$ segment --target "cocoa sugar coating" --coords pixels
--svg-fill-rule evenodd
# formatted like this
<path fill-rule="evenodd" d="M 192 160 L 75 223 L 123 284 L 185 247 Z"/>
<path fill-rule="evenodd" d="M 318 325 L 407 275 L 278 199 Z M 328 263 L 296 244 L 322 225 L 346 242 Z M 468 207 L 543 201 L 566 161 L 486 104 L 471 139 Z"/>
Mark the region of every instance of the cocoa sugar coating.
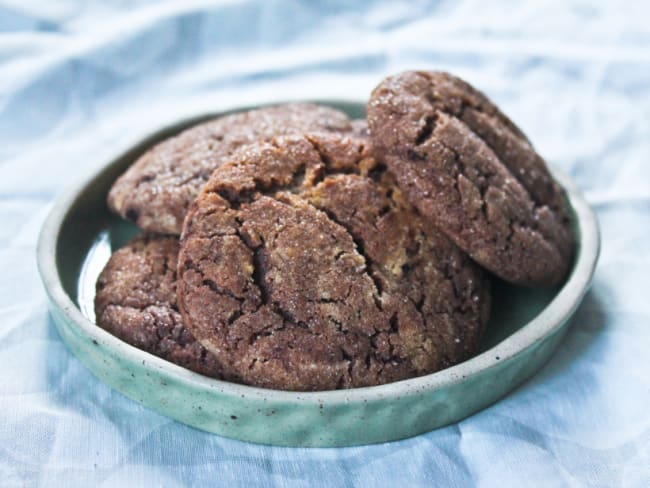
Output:
<path fill-rule="evenodd" d="M 367 138 L 329 134 L 313 135 L 282 137 L 247 148 L 216 170 L 189 212 L 183 230 L 179 260 L 179 305 L 186 324 L 203 345 L 218 357 L 227 376 L 250 385 L 289 390 L 325 390 L 376 385 L 434 372 L 475 355 L 490 310 L 489 286 L 479 268 L 445 236 L 418 215 L 402 195 L 390 174 L 372 157 Z"/>
<path fill-rule="evenodd" d="M 177 306 L 176 291 L 176 270 L 178 251 L 178 237 L 142 235 L 135 238 L 113 254 L 100 275 L 96 287 L 95 306 L 97 325 L 126 342 L 136 347 L 191 370 L 212 377 L 221 378 L 221 367 L 216 358 L 197 342 L 184 325 Z"/>
<path fill-rule="evenodd" d="M 505 280 L 521 285 L 556 285 L 565 278 L 572 263 L 575 241 L 570 220 L 570 209 L 563 190 L 550 174 L 544 162 L 520 130 L 481 93 L 462 80 L 447 73 L 410 71 L 386 78 L 374 90 L 368 104 L 368 121 L 377 157 L 386 163 L 411 202 L 428 218 L 480 264 Z"/>
<path fill-rule="evenodd" d="M 189 207 L 214 170 L 235 151 L 248 144 L 283 134 L 300 133 L 304 131 L 347 132 L 353 130 L 350 121 L 345 114 L 333 108 L 304 103 L 291 103 L 227 115 L 195 126 L 158 144 L 144 154 L 115 182 L 108 195 L 108 204 L 112 210 L 146 230 L 166 234 L 180 234 L 183 220 Z"/>

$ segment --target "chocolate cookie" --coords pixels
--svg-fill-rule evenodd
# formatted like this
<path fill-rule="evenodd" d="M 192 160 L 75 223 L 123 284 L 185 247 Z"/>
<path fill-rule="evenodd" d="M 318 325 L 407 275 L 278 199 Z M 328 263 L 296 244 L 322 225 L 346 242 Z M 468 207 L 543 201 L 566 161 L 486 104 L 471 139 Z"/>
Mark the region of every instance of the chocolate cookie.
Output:
<path fill-rule="evenodd" d="M 562 189 L 552 177 L 543 161 L 520 130 L 481 93 L 460 79 L 443 72 L 406 72 L 386 79 L 373 91 L 368 107 L 368 120 L 377 156 L 387 164 L 412 203 L 427 217 L 479 263 L 505 280 L 522 285 L 556 285 L 565 278 L 573 259 L 574 241 L 568 202 Z"/>
<path fill-rule="evenodd" d="M 427 222 L 404 199 L 389 173 L 371 157 L 366 139 L 322 134 L 276 138 L 271 142 L 251 146 L 215 171 L 188 214 L 183 231 L 179 259 L 179 303 L 185 322 L 199 340 L 220 359 L 227 374 L 241 382 L 262 387 L 296 390 L 323 390 L 375 385 L 426 374 L 457 363 L 475 353 L 489 313 L 489 288 L 479 268 L 465 254 Z"/>
<path fill-rule="evenodd" d="M 130 344 L 169 361 L 207 376 L 221 377 L 221 368 L 216 358 L 198 343 L 184 325 L 177 307 L 176 290 L 176 270 L 178 251 L 178 238 L 148 235 L 141 235 L 113 254 L 99 277 L 96 287 L 95 305 L 97 325 Z"/>
<path fill-rule="evenodd" d="M 198 125 L 156 145 L 141 157 L 115 182 L 108 195 L 108 204 L 111 209 L 122 216 L 133 221 L 145 230 L 161 233 L 180 234 L 182 223 L 188 208 L 212 173 L 222 162 L 241 146 L 278 135 L 305 131 L 348 132 L 352 130 L 351 122 L 345 114 L 332 108 L 304 103 L 296 103 L 269 107 L 229 115 Z"/>

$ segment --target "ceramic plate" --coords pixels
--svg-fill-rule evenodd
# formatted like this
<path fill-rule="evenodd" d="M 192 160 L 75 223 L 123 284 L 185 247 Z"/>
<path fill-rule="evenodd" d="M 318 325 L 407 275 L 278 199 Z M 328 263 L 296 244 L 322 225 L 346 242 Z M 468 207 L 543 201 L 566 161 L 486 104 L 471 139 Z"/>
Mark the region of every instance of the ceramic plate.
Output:
<path fill-rule="evenodd" d="M 38 246 L 39 269 L 50 301 L 52 315 L 60 336 L 70 349 L 98 378 L 124 394 L 158 412 L 200 429 L 237 439 L 268 444 L 295 446 L 340 446 L 375 443 L 410 437 L 462 419 L 498 400 L 538 370 L 558 346 L 566 330 L 571 316 L 581 301 L 590 283 L 599 253 L 599 236 L 596 218 L 579 191 L 568 178 L 557 175 L 569 194 L 578 245 L 574 267 L 566 283 L 557 289 L 522 289 L 497 281 L 493 288 L 493 311 L 480 354 L 469 360 L 437 373 L 381 386 L 337 391 L 301 393 L 254 388 L 204 377 L 132 347 L 94 325 L 93 299 L 96 278 L 112 252 L 138 232 L 137 228 L 110 213 L 105 202 L 110 185 L 137 157 L 153 144 L 191 125 L 219 114 L 210 114 L 177 123 L 141 140 L 113 159 L 100 165 L 96 171 L 59 199 L 43 227 Z M 353 117 L 364 117 L 364 104 L 354 102 L 318 101 L 345 111 Z"/>

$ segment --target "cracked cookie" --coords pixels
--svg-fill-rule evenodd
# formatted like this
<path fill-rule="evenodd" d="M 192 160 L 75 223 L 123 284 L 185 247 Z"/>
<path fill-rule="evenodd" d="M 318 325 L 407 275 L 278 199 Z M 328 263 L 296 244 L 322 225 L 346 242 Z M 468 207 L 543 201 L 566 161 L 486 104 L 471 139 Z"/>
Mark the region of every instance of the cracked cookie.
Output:
<path fill-rule="evenodd" d="M 368 104 L 368 121 L 377 157 L 386 163 L 411 202 L 428 218 L 476 261 L 503 279 L 521 285 L 556 285 L 565 278 L 572 262 L 575 239 L 571 226 L 569 205 L 562 189 L 549 172 L 544 162 L 521 131 L 481 93 L 462 80 L 447 73 L 410 71 L 386 78 L 374 90 Z"/>
<path fill-rule="evenodd" d="M 219 358 L 227 375 L 245 384 L 289 390 L 325 390 L 376 385 L 430 373 L 464 360 L 476 352 L 489 313 L 490 299 L 489 286 L 480 269 L 458 248 L 427 221 L 404 199 L 391 174 L 371 156 L 367 138 L 329 134 L 281 137 L 246 148 L 215 171 L 190 210 L 184 224 L 179 257 L 179 306 L 186 324 L 202 344 Z"/>
<path fill-rule="evenodd" d="M 237 149 L 247 144 L 279 135 L 306 131 L 347 132 L 353 130 L 350 121 L 345 114 L 333 108 L 304 103 L 293 103 L 232 114 L 200 124 L 156 145 L 142 156 L 115 182 L 108 195 L 108 204 L 113 211 L 148 231 L 169 234 L 180 234 L 183 220 L 190 205 L 214 170 Z"/>
<path fill-rule="evenodd" d="M 129 344 L 191 370 L 212 377 L 221 377 L 221 368 L 216 358 L 197 342 L 183 323 L 177 307 L 176 290 L 176 270 L 178 251 L 178 237 L 143 235 L 135 238 L 113 254 L 100 275 L 96 287 L 95 308 L 98 325 Z"/>

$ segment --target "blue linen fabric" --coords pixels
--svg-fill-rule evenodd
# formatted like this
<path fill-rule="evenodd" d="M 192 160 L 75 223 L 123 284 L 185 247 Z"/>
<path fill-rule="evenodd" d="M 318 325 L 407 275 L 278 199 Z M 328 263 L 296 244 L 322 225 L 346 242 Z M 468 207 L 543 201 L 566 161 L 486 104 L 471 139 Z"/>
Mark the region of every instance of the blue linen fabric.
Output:
<path fill-rule="evenodd" d="M 0 396 L 0 486 L 374 486 L 391 483 L 400 486 L 650 486 L 650 282 L 650 4 L 643 2 L 534 1 L 530 2 L 432 1 L 345 2 L 247 1 L 12 1 L 0 3 Z M 404 441 L 355 448 L 299 449 L 252 445 L 201 432 L 149 411 L 101 383 L 67 350 L 55 331 L 35 265 L 36 236 L 56 196 L 79 175 L 96 167 L 138 135 L 185 116 L 226 107 L 294 98 L 365 98 L 384 75 L 415 68 L 451 70 L 484 90 L 524 129 L 541 153 L 575 179 L 596 211 L 602 227 L 603 248 L 594 283 L 557 354 L 539 374 L 493 406 L 457 424 Z"/>

